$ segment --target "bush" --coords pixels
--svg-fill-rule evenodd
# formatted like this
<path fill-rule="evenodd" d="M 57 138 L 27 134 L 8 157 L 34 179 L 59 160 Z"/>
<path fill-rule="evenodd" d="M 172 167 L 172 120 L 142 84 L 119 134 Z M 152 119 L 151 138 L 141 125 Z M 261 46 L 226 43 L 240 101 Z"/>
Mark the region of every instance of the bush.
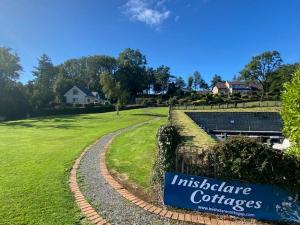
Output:
<path fill-rule="evenodd" d="M 294 75 L 293 74 L 292 80 L 284 85 L 284 91 L 282 97 L 282 109 L 281 113 L 284 124 L 284 134 L 288 137 L 292 144 L 292 146 L 288 153 L 291 153 L 300 156 L 300 66 Z"/>
<path fill-rule="evenodd" d="M 157 134 L 157 139 L 158 151 L 156 157 L 156 158 L 153 169 L 152 179 L 152 184 L 154 185 L 158 184 L 162 184 L 163 179 L 165 172 L 169 171 L 173 171 L 175 168 L 176 149 L 179 144 L 180 144 L 181 140 L 178 127 L 175 126 L 170 124 L 168 124 L 160 127 Z"/>
<path fill-rule="evenodd" d="M 242 137 L 232 137 L 225 141 L 217 144 L 207 151 L 204 151 L 199 157 L 201 158 L 202 164 L 198 166 L 197 175 L 200 175 L 225 179 L 234 179 L 249 182 L 263 183 L 268 184 L 270 183 L 289 187 L 299 191 L 300 189 L 300 161 L 294 156 L 286 155 L 274 150 L 263 144 L 258 142 L 254 139 Z"/>

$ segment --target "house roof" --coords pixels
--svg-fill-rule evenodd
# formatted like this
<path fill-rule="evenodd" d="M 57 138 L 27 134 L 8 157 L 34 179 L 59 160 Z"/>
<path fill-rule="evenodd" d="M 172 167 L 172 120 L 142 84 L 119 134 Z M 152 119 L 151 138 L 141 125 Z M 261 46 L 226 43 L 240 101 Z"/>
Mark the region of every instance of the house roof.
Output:
<path fill-rule="evenodd" d="M 76 85 L 74 85 L 78 88 L 88 96 L 93 97 L 95 97 L 92 92 L 92 91 L 89 90 L 89 89 Z"/>
<path fill-rule="evenodd" d="M 217 88 L 220 89 L 227 89 L 227 85 L 226 87 L 225 83 L 221 82 L 218 82 L 216 85 Z"/>

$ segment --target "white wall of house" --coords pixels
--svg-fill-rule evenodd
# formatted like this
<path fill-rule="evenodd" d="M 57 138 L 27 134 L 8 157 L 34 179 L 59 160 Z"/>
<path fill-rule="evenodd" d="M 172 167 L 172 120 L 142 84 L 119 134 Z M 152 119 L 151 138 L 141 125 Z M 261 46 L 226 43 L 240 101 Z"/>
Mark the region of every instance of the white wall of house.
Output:
<path fill-rule="evenodd" d="M 68 90 L 64 96 L 66 101 L 66 103 L 73 104 L 86 104 L 93 103 L 94 101 L 94 99 L 92 97 L 88 96 L 82 91 L 77 87 L 75 86 L 73 86 L 69 91 Z"/>
<path fill-rule="evenodd" d="M 215 96 L 216 93 L 217 95 L 219 91 L 217 86 L 213 87 L 213 90 L 212 91 Z"/>

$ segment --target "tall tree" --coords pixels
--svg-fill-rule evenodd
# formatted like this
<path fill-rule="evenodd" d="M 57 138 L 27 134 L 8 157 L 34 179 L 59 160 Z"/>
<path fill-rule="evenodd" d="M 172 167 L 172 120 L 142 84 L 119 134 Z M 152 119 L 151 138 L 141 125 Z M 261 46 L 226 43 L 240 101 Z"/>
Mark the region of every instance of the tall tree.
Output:
<path fill-rule="evenodd" d="M 261 54 L 254 57 L 251 60 L 240 73 L 240 78 L 247 81 L 254 81 L 259 82 L 262 87 L 261 98 L 262 100 L 268 88 L 266 80 L 267 80 L 268 76 L 269 76 L 273 73 L 281 66 L 282 62 L 282 60 L 279 52 L 275 51 L 266 51 Z"/>
<path fill-rule="evenodd" d="M 14 54 L 10 48 L 0 47 L 0 82 L 10 81 L 14 81 L 18 79 L 22 70 L 22 66 L 20 64 L 20 60 L 19 56 L 15 53 Z"/>
<path fill-rule="evenodd" d="M 181 76 L 177 77 L 176 78 L 176 87 L 181 90 L 185 88 L 186 84 L 184 80 Z"/>
<path fill-rule="evenodd" d="M 56 75 L 56 69 L 53 64 L 50 58 L 50 57 L 45 54 L 43 54 L 38 60 L 38 64 L 34 69 L 33 74 L 35 78 L 34 81 L 33 99 L 32 100 L 33 104 L 37 107 L 41 107 L 48 106 L 51 101 L 54 100 L 53 85 L 54 80 Z"/>
<path fill-rule="evenodd" d="M 197 90 L 198 86 L 200 89 L 201 79 L 202 79 L 201 76 L 200 72 L 196 71 L 195 71 L 193 75 L 194 77 L 194 89 Z"/>
<path fill-rule="evenodd" d="M 211 81 L 211 85 L 212 89 L 218 82 L 224 82 L 224 81 L 220 75 L 215 74 L 212 79 Z"/>
<path fill-rule="evenodd" d="M 121 88 L 127 91 L 132 98 L 143 92 L 143 90 L 147 89 L 146 68 L 146 62 L 147 64 L 146 58 L 139 50 L 135 50 L 128 48 L 121 52 L 117 60 L 118 64 L 118 69 L 116 72 L 116 79 L 120 84 Z"/>
<path fill-rule="evenodd" d="M 267 77 L 266 81 L 268 88 L 268 92 L 273 96 L 277 96 L 278 98 L 281 94 L 283 90 L 283 84 L 290 81 L 292 77 L 292 76 L 296 71 L 300 64 L 298 63 L 294 63 L 296 64 L 291 64 L 283 65 L 276 70 Z"/>
<path fill-rule="evenodd" d="M 188 79 L 188 88 L 191 92 L 193 86 L 194 80 L 193 76 L 189 76 Z"/>
<path fill-rule="evenodd" d="M 6 119 L 14 119 L 23 117 L 27 114 L 29 110 L 29 106 L 24 86 L 20 83 L 15 82 L 19 77 L 22 70 L 22 66 L 20 64 L 20 59 L 17 54 L 12 52 L 11 48 L 0 47 L 0 115 L 1 119 L 5 118 Z"/>
<path fill-rule="evenodd" d="M 163 92 L 163 93 L 167 90 L 170 78 L 171 77 L 170 72 L 170 68 L 166 66 L 162 65 L 158 67 L 154 72 L 155 83 L 154 84 L 154 90 L 156 93 L 160 93 Z"/>

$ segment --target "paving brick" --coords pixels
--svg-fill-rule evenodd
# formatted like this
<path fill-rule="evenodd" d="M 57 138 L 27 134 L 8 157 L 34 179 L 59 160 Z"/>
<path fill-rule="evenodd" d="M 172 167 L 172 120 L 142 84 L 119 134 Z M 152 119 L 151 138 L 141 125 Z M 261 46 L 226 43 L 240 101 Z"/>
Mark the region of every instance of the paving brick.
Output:
<path fill-rule="evenodd" d="M 103 225 L 107 223 L 107 221 L 105 220 L 103 220 L 99 222 L 95 225 Z"/>
<path fill-rule="evenodd" d="M 173 213 L 171 211 L 167 211 L 167 213 L 165 215 L 166 218 L 171 218 Z"/>
<path fill-rule="evenodd" d="M 102 219 L 100 216 L 97 218 L 92 220 L 93 223 L 96 224 L 101 221 L 103 221 L 103 217 Z"/>
<path fill-rule="evenodd" d="M 158 215 L 162 210 L 162 208 L 157 208 L 153 213 Z"/>
<path fill-rule="evenodd" d="M 173 211 L 172 216 L 171 218 L 177 220 L 179 215 L 177 214 L 179 213 L 174 212 Z"/>
<path fill-rule="evenodd" d="M 163 209 L 160 213 L 159 215 L 164 216 L 166 215 L 168 211 L 165 209 Z"/>
<path fill-rule="evenodd" d="M 178 213 L 178 220 L 184 221 L 185 219 L 185 217 L 183 213 Z"/>
<path fill-rule="evenodd" d="M 195 215 L 193 215 L 192 214 L 191 219 L 193 223 L 197 223 L 198 222 L 198 218 L 197 217 L 199 216 Z"/>
<path fill-rule="evenodd" d="M 185 221 L 190 222 L 192 222 L 192 216 L 191 215 L 186 213 L 185 216 Z"/>
<path fill-rule="evenodd" d="M 96 213 L 95 215 L 91 216 L 88 217 L 89 220 L 94 221 L 96 219 L 100 218 L 98 214 Z"/>

